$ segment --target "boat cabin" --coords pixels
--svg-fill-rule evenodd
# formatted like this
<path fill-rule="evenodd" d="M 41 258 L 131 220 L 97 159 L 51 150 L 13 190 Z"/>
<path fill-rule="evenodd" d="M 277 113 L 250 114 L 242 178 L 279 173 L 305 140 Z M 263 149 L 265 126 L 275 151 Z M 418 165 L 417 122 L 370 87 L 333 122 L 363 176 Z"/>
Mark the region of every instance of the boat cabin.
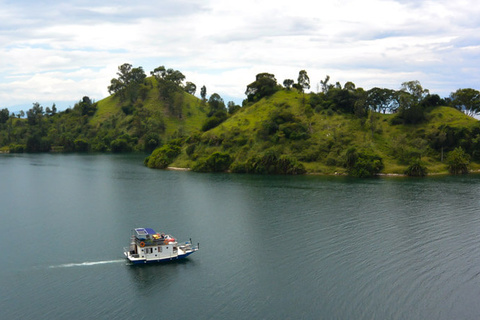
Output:
<path fill-rule="evenodd" d="M 136 228 L 132 236 L 129 251 L 132 258 L 151 260 L 160 260 L 178 257 L 178 244 L 174 238 L 169 235 L 161 234 L 150 228 Z"/>

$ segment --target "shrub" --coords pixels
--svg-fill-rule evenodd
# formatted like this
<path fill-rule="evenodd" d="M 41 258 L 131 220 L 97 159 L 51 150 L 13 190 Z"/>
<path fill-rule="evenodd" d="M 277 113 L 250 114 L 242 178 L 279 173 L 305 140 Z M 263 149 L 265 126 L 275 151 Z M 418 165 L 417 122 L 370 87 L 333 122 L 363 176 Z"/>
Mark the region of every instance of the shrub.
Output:
<path fill-rule="evenodd" d="M 422 164 L 420 160 L 417 160 L 412 163 L 409 166 L 405 171 L 405 173 L 407 176 L 418 177 L 422 177 L 426 176 L 427 172 L 427 168 L 423 165 Z"/>
<path fill-rule="evenodd" d="M 345 166 L 349 175 L 352 176 L 361 178 L 374 176 L 380 172 L 384 167 L 382 159 L 380 156 L 364 152 L 358 152 L 353 147 L 347 150 L 345 158 Z"/>
<path fill-rule="evenodd" d="M 232 162 L 230 155 L 226 153 L 215 152 L 209 156 L 206 160 L 200 161 L 195 164 L 192 169 L 193 171 L 202 172 L 223 172 L 227 171 L 229 167 Z"/>
<path fill-rule="evenodd" d="M 326 161 L 326 165 L 329 166 L 336 166 L 337 164 L 337 160 L 335 158 L 328 156 L 330 157 L 327 157 Z"/>
<path fill-rule="evenodd" d="M 75 151 L 80 152 L 87 152 L 89 149 L 89 144 L 86 140 L 82 139 L 76 139 L 74 142 L 75 147 Z"/>
<path fill-rule="evenodd" d="M 34 153 L 37 152 L 46 152 L 50 151 L 51 147 L 51 144 L 47 137 L 40 137 L 36 135 L 32 136 L 27 139 L 26 150 L 28 152 Z"/>
<path fill-rule="evenodd" d="M 196 146 L 195 144 L 192 144 L 188 145 L 186 149 L 186 153 L 188 156 L 192 156 L 193 152 L 194 153 Z"/>
<path fill-rule="evenodd" d="M 306 171 L 303 165 L 299 163 L 298 163 L 297 159 L 291 156 L 285 155 L 281 155 L 277 162 L 276 168 L 277 167 L 276 173 L 285 174 L 290 174 L 294 175 L 299 174 L 304 174 Z"/>
<path fill-rule="evenodd" d="M 182 152 L 180 146 L 173 144 L 167 144 L 163 146 L 154 150 L 152 154 L 144 160 L 144 163 L 147 167 L 152 168 L 163 169 L 167 168 L 169 164 L 173 162 L 177 156 Z"/>
<path fill-rule="evenodd" d="M 202 126 L 202 131 L 207 131 L 216 127 L 223 122 L 227 118 L 220 118 L 216 116 L 212 116 L 206 120 Z"/>
<path fill-rule="evenodd" d="M 118 138 L 120 139 L 113 140 L 110 145 L 111 151 L 115 153 L 128 152 L 132 151 L 132 147 L 131 147 L 126 139 Z"/>
<path fill-rule="evenodd" d="M 9 152 L 12 153 L 23 153 L 25 151 L 26 147 L 25 145 L 19 144 L 13 144 L 9 146 Z"/>
<path fill-rule="evenodd" d="M 259 156 L 255 155 L 251 157 L 244 163 L 235 164 L 232 169 L 232 172 L 244 173 L 267 174 L 304 174 L 306 171 L 303 164 L 299 163 L 297 159 L 291 156 L 283 155 L 278 156 L 278 153 L 273 150 L 267 150 L 264 154 Z"/>
<path fill-rule="evenodd" d="M 308 134 L 308 127 L 300 123 L 294 122 L 296 123 L 288 123 L 280 126 L 280 128 L 285 135 L 285 137 L 289 139 L 296 140 L 306 139 L 309 137 Z"/>
<path fill-rule="evenodd" d="M 467 174 L 468 172 L 468 167 L 470 160 L 470 156 L 467 154 L 465 152 L 461 147 L 457 147 L 452 151 L 448 153 L 447 158 L 447 165 L 450 173 L 455 174 Z"/>
<path fill-rule="evenodd" d="M 148 134 L 144 136 L 144 151 L 151 152 L 157 148 L 161 143 L 161 140 L 158 134 L 152 133 L 148 133 Z"/>
<path fill-rule="evenodd" d="M 121 107 L 121 108 L 125 115 L 129 115 L 133 114 L 133 113 L 135 110 L 134 106 L 131 104 L 127 104 L 129 105 L 125 105 Z"/>
<path fill-rule="evenodd" d="M 233 162 L 235 163 L 231 164 L 230 169 L 232 173 L 248 173 L 246 163 L 237 162 Z"/>
<path fill-rule="evenodd" d="M 269 136 L 281 131 L 287 139 L 297 140 L 306 139 L 309 137 L 308 132 L 308 127 L 302 123 L 299 119 L 297 119 L 293 113 L 289 111 L 282 110 L 280 111 L 276 110 L 271 112 L 268 119 L 263 122 L 261 127 L 258 133 L 260 138 L 267 140 Z"/>

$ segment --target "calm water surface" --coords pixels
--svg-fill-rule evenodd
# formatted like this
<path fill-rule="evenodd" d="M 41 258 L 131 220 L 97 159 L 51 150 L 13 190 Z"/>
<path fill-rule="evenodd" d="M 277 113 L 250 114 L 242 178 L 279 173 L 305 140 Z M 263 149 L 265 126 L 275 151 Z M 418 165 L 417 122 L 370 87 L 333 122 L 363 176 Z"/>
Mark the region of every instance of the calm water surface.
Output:
<path fill-rule="evenodd" d="M 96 318 L 137 319 L 165 318 L 178 319 L 480 319 L 480 213 L 479 208 L 480 176 L 444 177 L 421 179 L 392 178 L 359 180 L 336 177 L 272 177 L 226 174 L 205 174 L 152 170 L 142 166 L 143 156 L 135 155 L 0 155 L 0 318 L 5 319 L 92 319 Z M 200 243 L 200 251 L 181 262 L 156 265 L 130 266 L 123 257 L 122 248 L 127 245 L 133 227 L 151 227 L 159 231 L 170 233 L 180 240 L 192 240 Z"/>

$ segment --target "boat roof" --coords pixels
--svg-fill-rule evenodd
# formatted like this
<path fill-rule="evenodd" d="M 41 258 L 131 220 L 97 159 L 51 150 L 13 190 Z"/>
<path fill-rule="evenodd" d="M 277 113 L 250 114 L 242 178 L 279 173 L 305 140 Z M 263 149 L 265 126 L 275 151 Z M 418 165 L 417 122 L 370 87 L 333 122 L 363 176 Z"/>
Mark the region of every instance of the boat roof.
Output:
<path fill-rule="evenodd" d="M 135 232 L 139 235 L 152 235 L 156 234 L 156 231 L 151 228 L 135 228 Z"/>

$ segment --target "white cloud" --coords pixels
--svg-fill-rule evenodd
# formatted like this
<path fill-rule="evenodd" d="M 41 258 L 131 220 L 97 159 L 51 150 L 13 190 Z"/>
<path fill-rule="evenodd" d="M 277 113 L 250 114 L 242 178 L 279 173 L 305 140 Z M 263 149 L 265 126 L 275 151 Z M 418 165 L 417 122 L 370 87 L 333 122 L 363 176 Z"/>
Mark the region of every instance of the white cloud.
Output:
<path fill-rule="evenodd" d="M 72 1 L 59 4 L 53 1 L 44 3 L 22 1 L 10 3 L 0 1 L 0 106 L 27 104 L 37 101 L 77 101 L 85 94 L 98 101 L 108 94 L 106 89 L 118 66 L 126 62 L 143 67 L 147 74 L 157 66 L 162 65 L 180 70 L 199 88 L 205 84 L 208 92 L 243 100 L 246 86 L 261 72 L 273 73 L 281 84 L 286 77 L 296 80 L 299 70 L 306 69 L 311 79 L 311 90 L 316 91 L 316 84 L 328 74 L 334 82 L 354 81 L 358 87 L 370 88 L 374 86 L 398 88 L 403 81 L 418 80 L 430 91 L 444 96 L 461 87 L 479 88 L 480 24 L 478 17 L 480 10 L 475 1 L 399 1 L 387 0 L 343 1 L 269 0 L 265 1 L 181 0 L 140 3 L 121 1 Z"/>

